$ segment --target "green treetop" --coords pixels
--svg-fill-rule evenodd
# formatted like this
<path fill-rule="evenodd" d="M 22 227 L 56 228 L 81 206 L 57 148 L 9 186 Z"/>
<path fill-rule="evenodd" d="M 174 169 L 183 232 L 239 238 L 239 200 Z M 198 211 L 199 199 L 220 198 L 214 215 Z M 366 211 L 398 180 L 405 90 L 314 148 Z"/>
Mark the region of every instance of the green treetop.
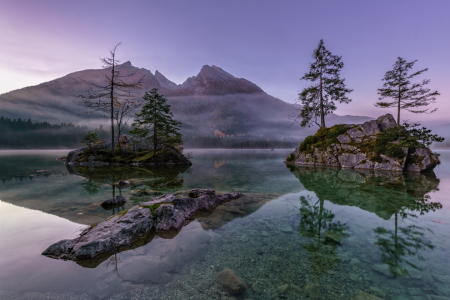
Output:
<path fill-rule="evenodd" d="M 303 127 L 310 126 L 314 123 L 319 125 L 316 119 L 320 117 L 320 127 L 325 127 L 325 116 L 336 109 L 335 102 L 344 103 L 349 103 L 351 100 L 346 95 L 354 90 L 346 88 L 345 79 L 340 79 L 340 72 L 344 65 L 340 56 L 333 55 L 325 48 L 323 40 L 320 40 L 318 47 L 314 50 L 313 55 L 315 61 L 311 63 L 309 72 L 304 75 L 300 80 L 307 80 L 312 82 L 311 86 L 304 89 L 299 95 L 302 106 L 298 115 L 294 116 L 295 120 L 301 119 L 300 125 Z"/>
<path fill-rule="evenodd" d="M 179 132 L 181 124 L 182 123 L 173 119 L 173 114 L 171 111 L 171 106 L 166 103 L 167 99 L 162 95 L 157 92 L 157 88 L 153 88 L 150 93 L 146 92 L 143 98 L 146 102 L 143 106 L 140 113 L 136 113 L 136 116 L 132 125 L 133 129 L 129 132 L 134 136 L 148 139 L 152 141 L 154 153 L 156 151 L 157 147 L 163 145 L 178 146 L 182 144 L 182 137 Z"/>
<path fill-rule="evenodd" d="M 435 102 L 436 98 L 435 96 L 440 95 L 438 91 L 430 92 L 430 89 L 423 87 L 431 81 L 425 78 L 421 83 L 411 83 L 410 80 L 416 76 L 419 75 L 428 70 L 429 69 L 424 69 L 411 74 L 408 73 L 413 67 L 417 60 L 410 62 L 406 62 L 403 58 L 399 57 L 393 66 L 393 69 L 385 73 L 383 88 L 378 89 L 378 93 L 380 96 L 379 100 L 374 106 L 384 108 L 397 107 L 397 125 L 400 126 L 400 111 L 403 109 L 413 113 L 431 113 L 437 110 L 437 109 L 430 110 L 425 108 L 421 110 L 416 108 L 427 106 Z M 393 101 L 386 101 L 385 98 L 391 98 Z"/>

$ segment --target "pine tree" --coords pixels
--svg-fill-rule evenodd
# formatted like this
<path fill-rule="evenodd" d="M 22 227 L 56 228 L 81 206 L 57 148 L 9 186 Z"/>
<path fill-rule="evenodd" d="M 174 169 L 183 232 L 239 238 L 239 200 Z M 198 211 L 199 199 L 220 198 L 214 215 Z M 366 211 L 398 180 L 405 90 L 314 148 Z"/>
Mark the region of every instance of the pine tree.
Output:
<path fill-rule="evenodd" d="M 325 48 L 323 40 L 320 40 L 318 47 L 314 50 L 313 55 L 315 61 L 311 63 L 309 72 L 304 75 L 301 79 L 311 81 L 313 85 L 303 90 L 299 95 L 302 106 L 298 115 L 294 116 L 295 120 L 301 119 L 300 125 L 303 127 L 307 126 L 309 127 L 314 123 L 318 125 L 317 118 L 320 117 L 320 127 L 325 127 L 325 116 L 330 113 L 336 110 L 335 102 L 344 103 L 348 103 L 352 100 L 345 95 L 353 90 L 346 88 L 345 79 L 340 79 L 340 72 L 344 65 L 340 56 L 333 55 Z"/>
<path fill-rule="evenodd" d="M 430 109 L 418 110 L 413 109 L 418 107 L 427 106 L 435 102 L 436 98 L 435 96 L 440 95 L 438 91 L 430 92 L 430 89 L 422 87 L 428 84 L 431 80 L 425 79 L 420 83 L 411 83 L 410 80 L 414 77 L 419 75 L 428 70 L 427 68 L 416 72 L 412 74 L 408 74 L 417 60 L 411 62 L 407 62 L 399 56 L 391 71 L 386 72 L 384 78 L 381 80 L 385 81 L 382 88 L 378 90 L 378 94 L 381 96 L 375 106 L 383 108 L 397 107 L 397 125 L 400 126 L 400 112 L 402 108 L 412 113 L 431 113 L 437 110 L 437 108 L 428 112 Z M 381 101 L 387 98 L 395 99 L 392 101 Z"/>
<path fill-rule="evenodd" d="M 173 119 L 173 114 L 171 111 L 171 106 L 166 103 L 167 99 L 157 92 L 157 88 L 153 88 L 149 94 L 147 91 L 143 97 L 145 104 L 143 105 L 140 113 L 136 113 L 136 117 L 132 125 L 133 129 L 129 132 L 133 135 L 138 137 L 150 139 L 153 144 L 153 149 L 156 153 L 158 146 L 164 146 L 162 145 L 178 146 L 182 144 L 182 137 L 179 132 L 181 124 L 182 123 Z"/>

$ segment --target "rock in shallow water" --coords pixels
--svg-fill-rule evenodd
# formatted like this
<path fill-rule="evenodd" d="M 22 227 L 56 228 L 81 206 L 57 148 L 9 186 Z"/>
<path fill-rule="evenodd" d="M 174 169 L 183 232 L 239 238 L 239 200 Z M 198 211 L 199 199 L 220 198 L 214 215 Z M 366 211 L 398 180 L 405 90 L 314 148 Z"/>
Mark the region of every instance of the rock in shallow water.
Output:
<path fill-rule="evenodd" d="M 100 205 L 103 207 L 116 206 L 120 206 L 124 205 L 127 201 L 125 197 L 121 195 L 119 195 L 117 196 L 109 199 L 105 201 Z"/>
<path fill-rule="evenodd" d="M 226 268 L 221 272 L 216 275 L 216 279 L 217 281 L 228 293 L 233 294 L 239 294 L 243 293 L 246 289 L 246 285 L 244 280 L 233 270 L 228 268 Z"/>
<path fill-rule="evenodd" d="M 319 285 L 317 284 L 312 283 L 308 282 L 306 286 L 304 291 L 306 295 L 310 298 L 315 299 L 321 299 L 322 297 Z"/>
<path fill-rule="evenodd" d="M 383 299 L 371 294 L 369 294 L 360 290 L 357 290 L 355 293 L 355 297 L 351 298 L 351 300 L 383 300 Z"/>
<path fill-rule="evenodd" d="M 87 260 L 96 258 L 103 255 L 118 251 L 131 246 L 134 242 L 147 235 L 154 229 L 158 231 L 179 230 L 193 214 L 201 210 L 208 210 L 213 208 L 223 202 L 241 197 L 242 193 L 236 192 L 218 195 L 213 192 L 203 193 L 197 198 L 186 198 L 178 199 L 172 194 L 166 194 L 155 198 L 151 201 L 142 203 L 127 210 L 121 212 L 100 223 L 96 224 L 84 230 L 79 237 L 72 240 L 63 240 L 56 243 L 47 248 L 42 254 L 50 257 L 73 260 Z"/>

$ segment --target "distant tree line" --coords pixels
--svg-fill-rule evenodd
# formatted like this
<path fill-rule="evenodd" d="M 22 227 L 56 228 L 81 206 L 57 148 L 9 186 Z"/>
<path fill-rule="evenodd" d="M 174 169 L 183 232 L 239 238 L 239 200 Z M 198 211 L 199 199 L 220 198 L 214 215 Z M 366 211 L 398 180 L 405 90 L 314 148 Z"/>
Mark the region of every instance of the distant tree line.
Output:
<path fill-rule="evenodd" d="M 69 123 L 53 124 L 46 122 L 33 122 L 29 119 L 11 119 L 0 116 L 0 149 L 42 149 L 75 148 L 80 147 L 83 138 L 90 129 L 86 126 Z M 282 138 L 270 136 L 256 136 L 250 135 L 222 137 L 195 135 L 197 134 L 187 133 L 183 135 L 184 148 L 223 148 L 242 149 L 246 148 L 259 149 L 286 148 L 295 148 L 299 142 L 296 138 L 286 137 Z M 105 129 L 101 124 L 99 127 L 91 130 L 98 135 L 99 138 L 104 139 L 110 138 L 111 132 L 108 127 Z M 131 129 L 127 123 L 123 130 L 123 134 L 128 134 Z"/>
<path fill-rule="evenodd" d="M 0 116 L 0 149 L 43 149 L 72 148 L 80 147 L 82 138 L 88 130 L 88 126 L 78 125 L 71 123 L 51 124 L 47 122 L 34 122 L 30 119 L 26 120 L 21 118 L 15 119 L 11 119 Z M 99 137 L 105 139 L 109 137 L 110 131 L 104 129 L 101 124 L 99 127 L 93 130 Z M 129 127 L 127 124 L 123 132 L 129 133 Z"/>

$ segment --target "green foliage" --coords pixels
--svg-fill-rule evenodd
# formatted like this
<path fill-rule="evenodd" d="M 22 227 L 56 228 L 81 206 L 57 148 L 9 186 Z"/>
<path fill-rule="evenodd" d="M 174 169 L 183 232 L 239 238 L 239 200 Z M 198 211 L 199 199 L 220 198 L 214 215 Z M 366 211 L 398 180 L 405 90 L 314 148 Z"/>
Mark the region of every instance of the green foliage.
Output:
<path fill-rule="evenodd" d="M 411 74 L 408 73 L 413 67 L 417 60 L 411 62 L 407 62 L 399 56 L 391 71 L 386 72 L 384 78 L 381 80 L 385 81 L 382 88 L 378 89 L 378 94 L 380 95 L 379 102 L 375 103 L 376 107 L 384 108 L 397 107 L 398 111 L 397 124 L 400 125 L 400 111 L 403 109 L 413 113 L 431 113 L 437 110 L 436 109 L 429 111 L 429 109 L 417 110 L 416 108 L 428 105 L 435 102 L 438 91 L 430 92 L 430 89 L 423 87 L 431 81 L 426 79 L 421 83 L 411 83 L 410 79 L 428 70 L 429 69 L 424 69 Z M 385 101 L 386 97 L 392 99 L 391 101 Z"/>
<path fill-rule="evenodd" d="M 298 115 L 293 118 L 296 120 L 301 120 L 300 125 L 303 127 L 307 126 L 309 127 L 314 123 L 318 125 L 317 118 L 321 117 L 320 127 L 325 127 L 325 121 L 324 117 L 336 109 L 335 102 L 344 103 L 348 103 L 352 100 L 345 95 L 353 91 L 345 86 L 344 79 L 340 79 L 340 72 L 344 65 L 340 56 L 333 55 L 325 48 L 323 40 L 320 40 L 318 47 L 314 50 L 313 55 L 315 61 L 311 63 L 309 72 L 304 75 L 301 79 L 311 81 L 312 85 L 304 89 L 299 95 L 302 106 Z"/>
<path fill-rule="evenodd" d="M 388 156 L 401 159 L 405 157 L 405 155 L 402 148 L 407 148 L 412 150 L 416 148 L 429 146 L 433 142 L 440 142 L 445 139 L 435 134 L 431 134 L 431 130 L 424 127 L 418 129 L 419 124 L 415 123 L 413 124 L 409 124 L 405 122 L 402 126 L 392 127 L 377 135 L 373 151 L 377 154 L 384 154 Z"/>
<path fill-rule="evenodd" d="M 290 161 L 289 162 L 294 160 L 295 158 L 295 157 L 294 153 L 291 153 L 286 159 L 286 161 Z"/>
<path fill-rule="evenodd" d="M 419 128 L 420 124 L 416 123 L 410 124 L 404 121 L 403 125 L 409 134 L 413 137 L 418 141 L 428 147 L 429 146 L 434 142 L 443 142 L 444 138 L 439 136 L 436 134 L 431 134 L 431 130 L 424 127 Z"/>
<path fill-rule="evenodd" d="M 333 143 L 340 143 L 337 139 L 338 136 L 344 133 L 350 128 L 346 125 L 340 124 L 329 128 L 325 127 L 321 127 L 314 136 L 309 136 L 300 144 L 299 149 L 300 151 L 309 153 L 313 153 L 314 149 L 317 148 L 321 150 L 325 149 Z"/>
<path fill-rule="evenodd" d="M 84 135 L 84 136 L 82 140 L 81 141 L 82 144 L 88 146 L 90 150 L 91 149 L 92 149 L 94 144 L 99 141 L 99 136 L 94 132 L 90 130 Z"/>
<path fill-rule="evenodd" d="M 132 125 L 133 129 L 129 132 L 134 136 L 149 139 L 153 142 L 153 148 L 155 152 L 158 146 L 159 145 L 167 145 L 175 147 L 181 146 L 182 142 L 182 137 L 179 132 L 181 125 L 181 123 L 173 119 L 173 114 L 171 111 L 171 106 L 166 103 L 167 99 L 157 92 L 157 88 L 153 88 L 150 93 L 146 92 L 143 98 L 147 103 L 142 108 L 140 113 L 136 113 L 135 121 Z"/>

